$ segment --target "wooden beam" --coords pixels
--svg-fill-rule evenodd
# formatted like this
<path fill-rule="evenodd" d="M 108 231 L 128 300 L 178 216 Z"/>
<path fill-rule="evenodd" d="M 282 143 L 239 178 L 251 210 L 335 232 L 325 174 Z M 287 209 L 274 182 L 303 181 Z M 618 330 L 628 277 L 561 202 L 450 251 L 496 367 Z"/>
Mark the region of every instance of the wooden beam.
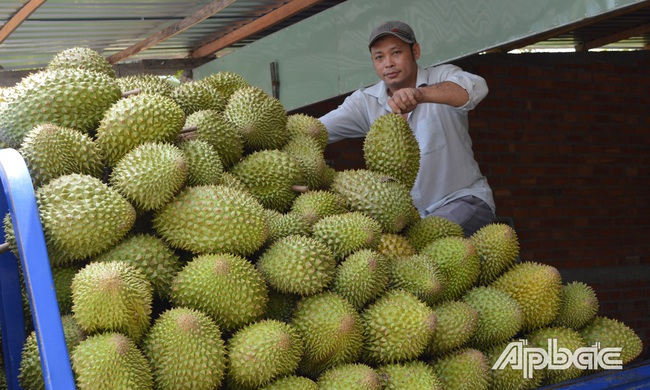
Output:
<path fill-rule="evenodd" d="M 47 0 L 30 0 L 3 25 L 0 29 L 0 44 L 14 31 L 34 12 Z"/>
<path fill-rule="evenodd" d="M 642 25 L 632 28 L 618 32 L 614 34 L 589 41 L 583 42 L 575 46 L 575 51 L 587 51 L 591 49 L 597 48 L 629 38 L 642 35 L 650 31 L 650 22 Z"/>
<path fill-rule="evenodd" d="M 321 2 L 323 0 L 292 0 L 292 1 L 263 16 L 248 23 L 242 27 L 216 40 L 197 48 L 190 53 L 190 58 L 203 58 L 212 56 L 216 52 L 252 35 L 264 30 L 292 16 Z"/>
<path fill-rule="evenodd" d="M 214 0 L 191 15 L 172 25 L 160 31 L 140 42 L 124 50 L 114 54 L 108 58 L 109 63 L 114 64 L 139 53 L 166 40 L 199 23 L 211 16 L 215 14 L 234 2 L 236 0 Z"/>

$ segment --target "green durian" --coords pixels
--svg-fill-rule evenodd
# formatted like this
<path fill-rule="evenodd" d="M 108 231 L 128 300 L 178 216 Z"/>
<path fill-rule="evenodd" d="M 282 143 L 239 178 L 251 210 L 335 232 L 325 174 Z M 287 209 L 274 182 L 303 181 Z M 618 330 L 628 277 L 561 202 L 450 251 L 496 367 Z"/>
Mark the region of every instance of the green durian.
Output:
<path fill-rule="evenodd" d="M 342 214 L 349 211 L 346 206 L 344 199 L 332 192 L 324 190 L 314 190 L 299 194 L 294 200 L 291 206 L 290 212 L 300 215 L 303 218 L 312 226 L 322 218 L 331 215 Z"/>
<path fill-rule="evenodd" d="M 533 346 L 547 350 L 550 342 L 555 346 L 550 349 L 550 351 L 556 350 L 561 348 L 569 350 L 573 354 L 579 348 L 587 347 L 588 346 L 584 338 L 575 330 L 564 327 L 543 327 L 529 333 L 526 337 Z M 569 363 L 568 367 L 559 369 L 547 367 L 543 369 L 543 373 L 539 373 L 544 377 L 543 384 L 550 385 L 577 378 L 583 375 L 586 371 Z"/>
<path fill-rule="evenodd" d="M 290 137 L 293 138 L 305 135 L 315 140 L 321 151 L 324 151 L 327 145 L 329 137 L 329 134 L 324 124 L 317 118 L 307 114 L 299 113 L 288 115 L 286 126 Z"/>
<path fill-rule="evenodd" d="M 186 115 L 190 115 L 197 111 L 210 110 L 222 111 L 225 109 L 226 99 L 220 92 L 210 85 L 199 80 L 200 81 L 191 81 L 183 83 L 173 90 L 171 97 L 183 110 Z"/>
<path fill-rule="evenodd" d="M 484 353 L 476 349 L 470 348 L 463 348 L 443 356 L 431 362 L 438 377 L 441 381 L 444 389 L 454 390 L 459 389 L 485 390 L 489 389 L 490 369 L 487 358 Z"/>
<path fill-rule="evenodd" d="M 600 348 L 621 348 L 620 359 L 624 366 L 638 357 L 643 352 L 643 343 L 639 335 L 630 327 L 623 322 L 609 317 L 601 316 L 596 316 L 592 321 L 579 331 L 582 336 L 585 340 L 588 346 L 594 346 L 597 342 Z"/>
<path fill-rule="evenodd" d="M 522 369 L 513 367 L 513 364 L 509 363 L 505 365 L 495 367 L 504 352 L 508 347 L 510 341 L 506 341 L 489 348 L 484 352 L 488 360 L 489 366 L 493 367 L 490 371 L 490 389 L 499 390 L 533 390 L 540 387 L 544 378 L 544 371 L 533 369 L 526 373 L 531 377 L 526 377 Z M 522 343 L 521 348 L 536 348 L 522 337 L 517 337 L 518 341 Z"/>
<path fill-rule="evenodd" d="M 342 261 L 337 267 L 334 279 L 330 288 L 334 292 L 340 295 L 350 302 L 355 308 L 359 310 L 368 303 L 383 294 L 388 287 L 390 271 L 390 260 L 378 252 L 368 249 L 361 249 L 351 254 Z"/>
<path fill-rule="evenodd" d="M 508 340 L 515 336 L 521 329 L 523 322 L 523 313 L 517 301 L 504 292 L 493 287 L 485 286 L 475 286 L 463 295 L 462 300 L 470 305 L 478 314 L 478 320 L 476 329 L 471 338 L 471 345 L 483 351 L 489 347 Z"/>
<path fill-rule="evenodd" d="M 224 168 L 230 168 L 244 156 L 244 146 L 242 137 L 237 130 L 234 124 L 230 123 L 224 118 L 223 113 L 216 110 L 202 110 L 193 113 L 186 118 L 185 123 L 185 128 L 197 127 L 194 131 L 182 134 L 181 138 L 186 140 L 197 139 L 204 141 L 211 145 L 217 153 Z"/>
<path fill-rule="evenodd" d="M 486 285 L 490 283 L 516 263 L 519 255 L 519 243 L 517 235 L 514 229 L 507 224 L 499 223 L 492 223 L 481 228 L 469 237 L 476 248 L 481 262 L 481 266 L 478 281 L 479 284 Z"/>
<path fill-rule="evenodd" d="M 315 382 L 308 378 L 294 375 L 289 375 L 276 380 L 263 387 L 261 390 L 318 390 L 318 386 Z"/>
<path fill-rule="evenodd" d="M 350 363 L 336 366 L 328 370 L 319 376 L 317 383 L 319 390 L 341 390 L 345 389 L 366 390 L 378 390 L 382 389 L 381 380 L 378 373 L 371 366 L 361 363 Z"/>
<path fill-rule="evenodd" d="M 222 94 L 227 101 L 233 93 L 241 88 L 250 86 L 249 82 L 242 76 L 234 72 L 225 71 L 221 71 L 212 74 L 200 80 L 213 87 Z"/>
<path fill-rule="evenodd" d="M 363 249 L 375 249 L 378 245 L 381 234 L 381 226 L 376 220 L 360 212 L 347 212 L 345 213 L 328 216 L 322 218 L 312 226 L 312 236 L 324 243 L 330 249 L 337 259 L 342 259 L 356 251 Z"/>
<path fill-rule="evenodd" d="M 440 356 L 445 354 L 464 345 L 470 340 L 477 328 L 478 322 L 478 312 L 471 306 L 467 302 L 460 301 L 447 301 L 432 308 L 437 319 L 437 325 L 426 351 L 428 355 L 435 356 Z"/>
<path fill-rule="evenodd" d="M 376 370 L 381 380 L 383 389 L 392 390 L 412 390 L 416 389 L 429 390 L 443 390 L 442 383 L 431 366 L 423 361 L 414 360 L 409 362 L 401 363 L 388 364 L 380 366 Z"/>
<path fill-rule="evenodd" d="M 205 141 L 198 139 L 192 139 L 180 143 L 179 146 L 183 154 L 187 167 L 187 177 L 185 185 L 189 186 L 212 185 L 217 185 L 221 183 L 221 179 L 224 172 L 224 168 L 222 163 L 218 154 L 210 144 Z"/>
<path fill-rule="evenodd" d="M 166 78 L 151 74 L 138 74 L 136 75 L 118 77 L 116 80 L 123 94 L 131 91 L 138 90 L 142 93 L 151 94 L 158 94 L 163 96 L 170 97 L 175 88 L 173 83 Z"/>
<path fill-rule="evenodd" d="M 416 251 L 404 235 L 391 233 L 383 233 L 380 238 L 380 242 L 376 250 L 380 253 L 391 259 L 395 259 L 401 257 L 408 257 L 416 254 Z"/>
<path fill-rule="evenodd" d="M 69 266 L 61 266 L 51 267 L 51 269 L 59 310 L 62 316 L 72 313 L 72 291 L 71 289 L 72 281 L 77 272 L 84 266 L 77 263 Z"/>
<path fill-rule="evenodd" d="M 323 152 L 315 139 L 305 136 L 299 136 L 291 139 L 282 149 L 292 157 L 299 167 L 301 171 L 300 184 L 307 186 L 311 190 L 322 188 L 326 178 L 325 170 L 327 166 Z"/>
<path fill-rule="evenodd" d="M 442 298 L 446 285 L 446 276 L 439 270 L 437 266 L 431 258 L 424 254 L 417 254 L 411 256 L 391 259 L 391 267 L 389 288 L 393 288 L 402 289 L 412 293 L 429 305 L 434 305 Z"/>
<path fill-rule="evenodd" d="M 594 319 L 598 312 L 599 308 L 599 304 L 596 293 L 592 287 L 582 282 L 573 281 L 562 286 L 560 307 L 558 313 L 553 322 L 553 325 L 570 327 L 577 330 L 582 328 Z"/>
<path fill-rule="evenodd" d="M 57 70 L 61 69 L 80 70 L 92 71 L 104 74 L 112 78 L 116 77 L 115 71 L 111 63 L 96 50 L 88 47 L 73 47 L 57 52 L 48 63 L 47 70 Z"/>
<path fill-rule="evenodd" d="M 442 217 L 434 215 L 430 215 L 418 220 L 406 229 L 405 234 L 411 244 L 416 251 L 421 251 L 429 244 L 438 239 L 450 236 L 460 237 L 464 237 L 464 233 L 462 227 L 457 223 Z"/>
<path fill-rule="evenodd" d="M 267 220 L 269 227 L 269 237 L 267 243 L 269 245 L 282 238 L 292 235 L 302 235 L 309 236 L 311 232 L 311 226 L 303 217 L 298 214 L 292 213 L 281 213 L 277 211 L 266 208 Z"/>

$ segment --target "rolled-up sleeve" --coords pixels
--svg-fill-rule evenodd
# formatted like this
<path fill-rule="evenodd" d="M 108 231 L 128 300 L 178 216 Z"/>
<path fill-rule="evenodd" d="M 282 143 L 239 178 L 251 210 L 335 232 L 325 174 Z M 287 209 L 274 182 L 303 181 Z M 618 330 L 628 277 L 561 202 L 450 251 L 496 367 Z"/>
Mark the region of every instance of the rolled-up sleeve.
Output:
<path fill-rule="evenodd" d="M 480 76 L 467 72 L 457 66 L 448 64 L 449 65 L 443 65 L 437 68 L 440 70 L 442 79 L 441 79 L 436 82 L 447 81 L 453 82 L 467 91 L 469 98 L 466 104 L 456 108 L 468 111 L 474 109 L 487 95 L 489 91 L 485 79 Z"/>
<path fill-rule="evenodd" d="M 368 117 L 366 113 L 367 110 L 363 107 L 364 101 L 360 91 L 355 91 L 352 95 L 348 96 L 344 101 L 337 109 L 333 110 L 319 118 L 326 127 L 329 134 L 329 143 L 335 142 L 347 138 L 364 138 L 370 126 Z"/>

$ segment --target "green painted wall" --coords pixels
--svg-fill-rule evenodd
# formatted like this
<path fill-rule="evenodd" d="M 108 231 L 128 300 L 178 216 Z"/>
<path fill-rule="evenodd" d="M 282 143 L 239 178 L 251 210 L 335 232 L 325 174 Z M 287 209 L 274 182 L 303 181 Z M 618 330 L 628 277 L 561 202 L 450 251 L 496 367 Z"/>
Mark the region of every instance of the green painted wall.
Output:
<path fill-rule="evenodd" d="M 425 66 L 449 61 L 471 54 L 478 53 L 497 46 L 641 2 L 637 0 L 520 0 L 513 1 L 493 0 L 404 0 L 397 2 L 390 0 L 350 0 L 302 21 L 230 54 L 195 69 L 194 77 L 198 79 L 219 71 L 233 71 L 245 77 L 250 83 L 271 93 L 270 63 L 277 60 L 280 83 L 280 99 L 288 110 L 300 107 L 349 92 L 357 88 L 375 83 L 378 79 L 370 62 L 367 41 L 371 30 L 384 20 L 399 19 L 411 25 L 422 48 L 420 64 Z"/>

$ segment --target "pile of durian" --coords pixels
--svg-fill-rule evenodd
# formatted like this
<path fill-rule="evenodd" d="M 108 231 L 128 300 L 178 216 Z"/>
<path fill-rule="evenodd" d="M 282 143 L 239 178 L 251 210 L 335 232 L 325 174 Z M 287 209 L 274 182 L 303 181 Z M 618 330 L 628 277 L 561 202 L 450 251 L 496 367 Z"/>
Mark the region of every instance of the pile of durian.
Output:
<path fill-rule="evenodd" d="M 459 225 L 439 217 L 419 217 L 409 194 L 419 167 L 419 146 L 404 118 L 390 113 L 374 122 L 362 147 L 367 169 L 335 171 L 324 160 L 328 131 L 318 119 L 302 114 L 289 115 L 279 101 L 232 72 L 219 72 L 200 80 L 175 85 L 160 77 L 144 75 L 117 78 L 110 64 L 93 49 L 73 48 L 55 55 L 48 67 L 3 91 L 0 103 L 0 141 L 21 153 L 32 176 L 73 371 L 78 389 L 353 389 L 531 389 L 589 374 L 583 369 L 537 370 L 531 379 L 511 367 L 501 370 L 491 369 L 510 341 L 526 340 L 528 347 L 546 347 L 548 338 L 573 351 L 586 346 L 622 347 L 621 359 L 625 365 L 641 354 L 642 343 L 635 331 L 615 319 L 598 316 L 599 304 L 594 290 L 584 283 L 563 281 L 556 267 L 519 259 L 519 241 L 512 226 L 494 222 L 467 238 Z M 31 328 L 23 352 L 19 380 L 24 389 L 45 389 L 35 335 Z M 17 251 L 10 215 L 4 218 L 6 241 Z"/>

